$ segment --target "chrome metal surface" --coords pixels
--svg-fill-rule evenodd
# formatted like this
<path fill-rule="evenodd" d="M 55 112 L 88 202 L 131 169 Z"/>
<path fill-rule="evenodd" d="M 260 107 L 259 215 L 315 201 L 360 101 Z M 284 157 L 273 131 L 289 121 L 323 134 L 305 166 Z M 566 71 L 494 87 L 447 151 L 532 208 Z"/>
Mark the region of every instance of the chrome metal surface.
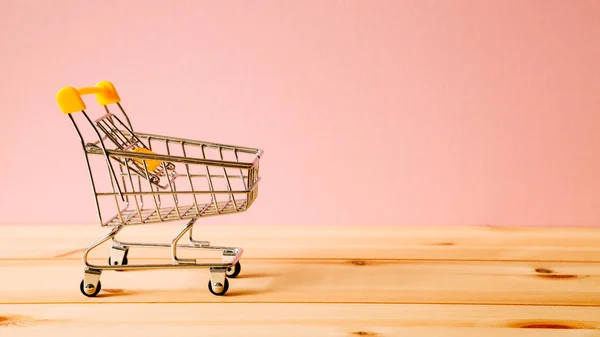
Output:
<path fill-rule="evenodd" d="M 89 294 L 93 294 L 96 290 L 101 275 L 101 271 L 99 270 L 90 269 L 86 269 L 84 273 L 84 289 L 83 289 L 89 296 Z"/>
<path fill-rule="evenodd" d="M 191 229 L 194 224 L 196 220 L 195 218 L 188 223 L 184 229 L 182 229 L 172 242 L 171 246 L 172 258 L 176 263 L 189 263 L 193 264 L 196 263 L 196 259 L 182 259 L 177 257 L 176 248 L 177 250 L 177 245 L 179 241 L 185 234 L 187 232 Z"/>
<path fill-rule="evenodd" d="M 234 248 L 230 249 L 224 249 L 222 253 L 222 262 L 225 264 L 235 265 L 239 260 L 243 253 L 243 249 L 241 248 Z"/>
<path fill-rule="evenodd" d="M 198 267 L 201 268 L 211 267 L 218 268 L 227 268 L 232 266 L 239 261 L 244 252 L 242 247 L 211 246 L 210 244 L 202 246 L 191 242 L 188 244 L 178 244 L 179 240 L 189 231 L 194 227 L 195 220 L 187 223 L 173 239 L 170 243 L 123 242 L 116 239 L 117 234 L 125 227 L 117 226 L 110 232 L 94 242 L 83 251 L 83 261 L 86 267 L 91 270 L 124 270 L 157 269 L 194 268 Z M 123 249 L 124 254 L 133 247 L 146 248 L 170 248 L 171 252 L 171 259 L 175 262 L 170 264 L 135 264 L 130 262 L 126 265 L 101 265 L 91 264 L 88 260 L 88 256 L 91 251 L 111 239 L 115 245 L 111 249 L 111 253 Z M 181 259 L 177 257 L 177 248 L 197 250 L 201 249 L 222 251 L 221 263 L 199 263 L 195 260 Z"/>
<path fill-rule="evenodd" d="M 119 101 L 118 106 L 122 119 L 105 106 L 101 116 L 92 120 L 85 111 L 81 111 L 85 123 L 91 130 L 91 139 L 84 135 L 82 128 L 76 121 L 73 114 L 68 114 L 79 136 L 84 153 L 100 227 L 110 227 L 109 232 L 90 244 L 83 252 L 82 259 L 85 266 L 83 291 L 88 295 L 95 295 L 102 270 L 132 270 L 198 268 L 209 268 L 211 283 L 215 292 L 226 291 L 226 271 L 234 266 L 242 256 L 244 250 L 239 247 L 211 246 L 209 241 L 193 239 L 192 232 L 196 221 L 204 217 L 241 213 L 249 209 L 258 196 L 259 172 L 259 161 L 264 151 L 260 149 L 138 132 L 134 132 L 131 121 Z M 169 243 L 120 242 L 116 236 L 128 226 L 176 222 L 181 221 L 186 223 Z M 136 263 L 129 258 L 123 263 L 131 247 L 142 248 L 169 248 L 172 263 Z M 200 263 L 195 259 L 183 259 L 178 256 L 178 249 L 201 249 L 222 251 L 221 260 L 213 263 Z M 110 253 L 110 264 L 92 264 L 88 258 L 90 252 L 109 240 L 114 241 Z M 189 231 L 188 244 L 178 243 Z"/>
<path fill-rule="evenodd" d="M 111 249 L 111 253 L 110 257 L 111 265 L 123 265 L 123 262 L 126 254 L 128 250 L 129 249 L 124 247 L 118 246 L 113 246 Z"/>
<path fill-rule="evenodd" d="M 213 288 L 215 292 L 219 293 L 222 291 L 225 284 L 226 274 L 227 268 L 219 267 L 211 267 L 210 270 L 210 280 Z"/>

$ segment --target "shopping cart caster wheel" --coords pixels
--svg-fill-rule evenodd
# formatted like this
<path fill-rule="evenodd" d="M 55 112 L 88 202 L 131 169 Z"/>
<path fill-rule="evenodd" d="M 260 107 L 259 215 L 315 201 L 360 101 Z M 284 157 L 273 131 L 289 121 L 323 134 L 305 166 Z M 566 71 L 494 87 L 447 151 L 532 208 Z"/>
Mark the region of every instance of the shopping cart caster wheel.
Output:
<path fill-rule="evenodd" d="M 111 255 L 109 256 L 108 263 L 110 265 L 127 265 L 128 263 L 128 259 L 127 259 L 129 248 L 127 247 L 121 247 L 115 246 L 111 248 Z"/>
<path fill-rule="evenodd" d="M 227 268 L 226 275 L 226 276 L 230 278 L 234 278 L 238 276 L 241 271 L 241 265 L 239 261 L 232 267 Z"/>
<path fill-rule="evenodd" d="M 225 278 L 224 285 L 220 285 L 222 284 L 218 283 L 214 286 L 210 280 L 209 279 L 208 285 L 209 291 L 214 295 L 220 296 L 224 295 L 227 291 L 229 287 L 229 283 L 227 279 L 228 278 Z"/>
<path fill-rule="evenodd" d="M 126 265 L 128 264 L 128 260 L 126 256 L 124 256 L 122 261 L 121 264 L 115 263 L 112 262 L 112 258 L 110 257 L 109 256 L 108 263 L 110 265 Z M 115 262 L 117 262 L 116 260 Z"/>
<path fill-rule="evenodd" d="M 95 287 L 92 283 L 86 285 L 83 279 L 80 284 L 80 290 L 82 294 L 88 297 L 95 297 L 101 290 L 101 283 L 99 280 L 96 286 Z"/>

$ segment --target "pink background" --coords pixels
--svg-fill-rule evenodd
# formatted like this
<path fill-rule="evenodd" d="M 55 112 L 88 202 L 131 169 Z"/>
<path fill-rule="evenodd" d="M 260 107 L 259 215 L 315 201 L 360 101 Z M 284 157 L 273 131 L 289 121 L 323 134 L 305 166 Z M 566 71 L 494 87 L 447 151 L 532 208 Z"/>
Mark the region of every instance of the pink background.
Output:
<path fill-rule="evenodd" d="M 211 223 L 329 225 L 600 225 L 600 1 L 501 0 L 389 1 L 65 1 L 1 0 L 0 5 L 0 85 L 2 178 L 0 223 L 95 223 L 96 216 L 82 153 L 75 130 L 55 104 L 55 94 L 62 86 L 88 86 L 105 79 L 114 82 L 137 130 L 263 148 L 260 197 L 248 213 L 204 220 Z"/>

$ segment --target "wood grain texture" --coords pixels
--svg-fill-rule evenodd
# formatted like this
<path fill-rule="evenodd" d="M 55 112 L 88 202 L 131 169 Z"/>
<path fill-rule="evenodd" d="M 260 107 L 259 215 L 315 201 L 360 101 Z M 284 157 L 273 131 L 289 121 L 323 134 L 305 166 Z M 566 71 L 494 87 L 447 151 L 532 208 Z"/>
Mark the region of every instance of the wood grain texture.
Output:
<path fill-rule="evenodd" d="M 122 304 L 88 305 L 83 304 L 63 305 L 0 305 L 0 335 L 13 336 L 75 335 L 82 336 L 122 336 L 126 332 L 133 336 L 199 335 L 206 336 L 408 336 L 598 336 L 600 308 L 508 306 L 428 305 L 318 304 L 229 304 Z"/>
<path fill-rule="evenodd" d="M 484 226 L 472 227 L 380 227 L 376 226 L 350 227 L 324 226 L 320 227 L 260 226 L 249 227 L 204 225 L 199 222 L 194 231 L 194 238 L 200 240 L 210 240 L 212 244 L 240 246 L 245 249 L 244 258 L 322 259 L 394 259 L 419 260 L 515 261 L 565 261 L 600 262 L 600 230 L 592 228 L 508 228 Z M 82 249 L 106 233 L 108 229 L 95 225 L 66 226 L 54 225 L 23 225 L 19 226 L 0 226 L 0 259 L 80 259 Z M 181 228 L 180 223 L 129 227 L 120 232 L 119 238 L 125 241 L 160 242 L 169 243 Z M 132 253 L 140 257 L 151 258 L 169 258 L 169 250 L 139 250 Z M 108 244 L 91 253 L 92 258 L 108 256 Z"/>
<path fill-rule="evenodd" d="M 82 249 L 108 231 L 98 226 L 27 226 L 0 226 L 0 336 L 104 336 L 108 335 L 155 336 L 179 335 L 226 336 L 580 336 L 600 336 L 600 229 L 458 227 L 454 228 L 416 227 L 280 227 L 198 226 L 194 237 L 218 245 L 242 246 L 245 250 L 240 278 L 231 279 L 227 296 L 215 297 L 207 289 L 209 275 L 207 269 L 157 270 L 121 272 L 104 271 L 101 277 L 103 291 L 95 298 L 87 298 L 79 292 L 79 283 L 83 275 Z M 127 228 L 120 239 L 150 242 L 169 242 L 181 226 L 155 225 Z M 130 248 L 129 263 L 164 262 L 171 257 L 168 249 Z M 219 254 L 186 249 L 180 257 L 212 258 L 219 262 Z M 107 244 L 91 255 L 92 262 L 105 263 L 111 246 Z"/>
<path fill-rule="evenodd" d="M 104 271 L 101 277 L 103 291 L 94 299 L 83 297 L 79 291 L 79 283 L 83 275 L 83 269 L 79 261 L 1 261 L 0 267 L 9 277 L 0 279 L 0 303 L 55 303 L 138 302 L 182 302 L 325 303 L 432 303 L 565 305 L 600 306 L 600 264 L 592 263 L 524 262 L 414 261 L 341 260 L 255 260 L 243 261 L 242 272 L 238 278 L 230 280 L 229 296 L 215 297 L 207 291 L 208 269 L 131 271 L 127 272 Z"/>

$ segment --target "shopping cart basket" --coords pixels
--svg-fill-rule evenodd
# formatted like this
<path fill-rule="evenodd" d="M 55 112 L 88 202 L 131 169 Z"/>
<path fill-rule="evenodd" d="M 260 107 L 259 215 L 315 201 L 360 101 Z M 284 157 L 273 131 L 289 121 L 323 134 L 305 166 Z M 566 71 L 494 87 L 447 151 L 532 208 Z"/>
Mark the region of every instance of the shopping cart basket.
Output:
<path fill-rule="evenodd" d="M 192 229 L 198 218 L 244 212 L 249 209 L 257 197 L 259 177 L 259 160 L 263 151 L 258 149 L 143 133 L 134 131 L 129 118 L 122 106 L 120 97 L 112 83 L 104 80 L 92 87 L 79 88 L 64 87 L 58 93 L 56 98 L 61 111 L 69 116 L 81 141 L 89 174 L 100 226 L 111 228 L 110 232 L 88 246 L 83 253 L 84 275 L 79 288 L 85 296 L 94 297 L 101 291 L 100 276 L 103 270 L 133 270 L 195 268 L 208 268 L 209 274 L 208 289 L 215 295 L 224 295 L 229 287 L 228 278 L 235 278 L 240 272 L 241 266 L 239 261 L 243 253 L 243 248 L 213 246 L 207 241 L 193 240 Z M 168 243 L 150 243 L 122 242 L 116 239 L 117 233 L 127 226 L 173 222 L 185 220 L 184 228 Z M 130 247 L 170 248 L 171 263 L 157 264 L 130 264 L 127 257 Z M 207 249 L 221 252 L 221 263 L 199 263 L 194 259 L 185 259 L 177 256 L 178 248 Z M 112 238 L 110 256 L 106 265 L 91 264 L 88 260 L 89 252 Z M 92 119 L 86 112 L 86 106 L 82 99 L 82 95 L 94 95 L 103 110 L 101 118 Z M 89 127 L 79 127 L 74 115 L 80 116 Z M 180 245 L 179 240 L 189 232 L 189 243 Z M 111 112 L 108 107 L 117 107 L 121 114 Z"/>

